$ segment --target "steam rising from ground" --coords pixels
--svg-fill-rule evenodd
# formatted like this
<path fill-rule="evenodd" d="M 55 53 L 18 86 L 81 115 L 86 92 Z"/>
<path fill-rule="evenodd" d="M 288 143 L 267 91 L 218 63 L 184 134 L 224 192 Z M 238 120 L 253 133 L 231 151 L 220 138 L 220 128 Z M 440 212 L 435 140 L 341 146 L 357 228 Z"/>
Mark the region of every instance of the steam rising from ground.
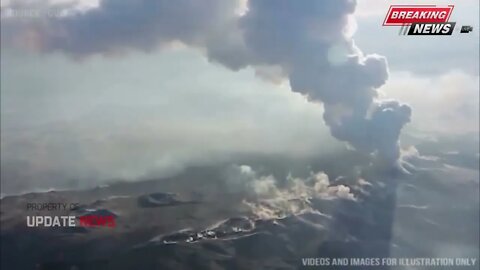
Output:
<path fill-rule="evenodd" d="M 401 129 L 410 120 L 411 108 L 395 100 L 377 100 L 377 89 L 386 82 L 388 75 L 387 63 L 384 57 L 376 55 L 364 55 L 355 45 L 352 38 L 352 16 L 357 2 L 351 0 L 305 1 L 277 0 L 249 0 L 247 4 L 231 0 L 202 0 L 157 1 L 141 0 L 131 1 L 103 0 L 97 7 L 56 16 L 33 18 L 3 17 L 2 43 L 11 46 L 27 45 L 31 49 L 42 52 L 61 51 L 79 59 L 94 54 L 119 54 L 131 50 L 149 51 L 179 42 L 200 49 L 212 61 L 218 62 L 234 71 L 249 66 L 257 69 L 259 74 L 268 74 L 270 79 L 281 78 L 288 79 L 292 90 L 307 95 L 311 101 L 324 103 L 324 121 L 329 127 L 333 136 L 361 151 L 375 154 L 392 165 L 401 157 L 398 140 Z M 20 8 L 33 4 L 21 1 L 2 7 L 2 12 L 11 8 Z M 62 4 L 62 8 L 68 11 L 68 5 Z"/>
<path fill-rule="evenodd" d="M 288 215 L 295 214 L 299 214 L 308 211 L 315 211 L 311 206 L 311 199 L 323 199 L 328 200 L 340 198 L 342 199 L 355 200 L 355 196 L 351 193 L 350 188 L 344 185 L 331 185 L 328 177 L 324 172 L 311 173 L 310 176 L 304 179 L 291 176 L 287 176 L 285 183 L 281 186 L 278 181 L 273 175 L 259 175 L 250 167 L 246 165 L 234 166 L 230 169 L 229 177 L 227 179 L 228 186 L 234 190 L 238 190 L 246 192 L 248 198 L 244 200 L 244 204 L 249 207 L 255 218 L 270 219 L 282 218 Z"/>

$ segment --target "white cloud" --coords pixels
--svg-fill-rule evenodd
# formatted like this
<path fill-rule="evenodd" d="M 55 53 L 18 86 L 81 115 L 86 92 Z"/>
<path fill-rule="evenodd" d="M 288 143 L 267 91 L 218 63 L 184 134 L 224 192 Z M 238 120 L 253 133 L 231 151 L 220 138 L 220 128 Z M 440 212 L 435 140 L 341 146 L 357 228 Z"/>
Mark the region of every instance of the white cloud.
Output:
<path fill-rule="evenodd" d="M 311 199 L 320 199 L 327 200 L 338 199 L 357 200 L 348 186 L 342 185 L 335 185 L 330 183 L 328 175 L 322 172 L 315 173 L 311 172 L 309 176 L 304 178 L 293 177 L 289 174 L 280 186 L 278 179 L 271 175 L 258 175 L 251 167 L 244 165 L 231 167 L 227 179 L 227 184 L 238 192 L 244 192 L 249 195 L 244 202 L 250 209 L 253 215 L 263 219 L 281 218 L 291 214 L 299 214 L 308 211 L 314 211 L 311 205 Z"/>
<path fill-rule="evenodd" d="M 478 90 L 479 80 L 478 76 L 469 75 L 459 71 L 450 71 L 450 72 L 435 76 L 417 76 L 411 73 L 404 72 L 398 73 L 393 73 L 388 83 L 384 85 L 381 89 L 386 95 L 399 99 L 410 104 L 413 108 L 412 121 L 411 125 L 420 130 L 425 131 L 456 134 L 479 131 L 479 94 Z"/>

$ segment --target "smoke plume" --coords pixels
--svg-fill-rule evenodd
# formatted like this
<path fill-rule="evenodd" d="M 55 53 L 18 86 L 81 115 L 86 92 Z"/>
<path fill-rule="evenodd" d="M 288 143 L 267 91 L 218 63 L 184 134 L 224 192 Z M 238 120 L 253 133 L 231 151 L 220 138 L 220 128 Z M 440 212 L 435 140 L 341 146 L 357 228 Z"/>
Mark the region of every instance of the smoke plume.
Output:
<path fill-rule="evenodd" d="M 264 72 L 269 69 L 289 81 L 292 91 L 302 93 L 314 102 L 324 103 L 324 121 L 329 127 L 333 136 L 360 151 L 371 153 L 392 164 L 396 163 L 400 157 L 399 136 L 402 128 L 410 119 L 411 107 L 394 100 L 377 100 L 377 89 L 385 83 L 388 77 L 388 66 L 385 58 L 378 55 L 364 55 L 351 38 L 353 26 L 352 18 L 357 2 L 350 0 L 307 0 L 303 1 L 283 0 L 250 0 L 244 5 L 246 1 L 224 0 L 161 0 L 157 1 L 145 0 L 124 1 L 112 0 L 102 0 L 97 7 L 69 13 L 64 16 L 47 16 L 35 18 L 21 18 L 13 16 L 2 16 L 2 45 L 14 46 L 23 45 L 41 52 L 59 51 L 82 59 L 93 54 L 119 54 L 134 50 L 149 51 L 177 42 L 199 49 L 212 61 L 220 63 L 234 71 L 249 66 Z M 24 8 L 32 2 L 26 1 L 2 7 L 2 11 Z"/>
<path fill-rule="evenodd" d="M 356 201 L 356 198 L 347 185 L 337 185 L 330 183 L 328 175 L 322 172 L 315 173 L 311 172 L 309 177 L 302 178 L 294 177 L 290 175 L 286 177 L 284 185 L 280 186 L 278 179 L 271 175 L 260 175 L 249 166 L 245 165 L 230 167 L 229 173 L 226 179 L 229 188 L 237 192 L 245 192 L 246 198 L 243 202 L 255 217 L 265 219 L 275 219 L 284 217 L 293 214 L 298 214 L 306 212 L 316 212 L 311 204 L 311 199 L 331 200 L 340 199 Z"/>

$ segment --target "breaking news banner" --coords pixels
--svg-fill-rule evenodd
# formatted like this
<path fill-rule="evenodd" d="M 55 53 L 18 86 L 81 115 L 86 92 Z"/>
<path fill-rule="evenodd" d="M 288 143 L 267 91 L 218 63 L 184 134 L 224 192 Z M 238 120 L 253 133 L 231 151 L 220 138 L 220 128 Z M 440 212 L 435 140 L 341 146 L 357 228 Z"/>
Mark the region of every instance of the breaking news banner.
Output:
<path fill-rule="evenodd" d="M 411 36 L 418 35 L 452 35 L 456 26 L 456 22 L 450 22 L 449 20 L 455 5 L 440 6 L 432 5 L 391 5 L 387 13 L 382 26 L 401 26 L 399 33 L 399 35 L 407 35 Z M 468 33 L 473 31 L 473 27 L 469 25 L 463 25 L 461 28 L 460 33 Z"/>
<path fill-rule="evenodd" d="M 445 257 L 441 258 L 401 257 L 381 257 L 363 258 L 341 257 L 334 258 L 316 257 L 312 257 L 310 258 L 302 258 L 302 266 L 307 267 L 314 267 L 330 269 L 334 268 L 343 267 L 365 269 L 366 267 L 373 269 L 377 267 L 379 269 L 402 267 L 409 269 L 415 269 L 419 267 L 435 269 L 440 269 L 444 267 L 467 267 L 469 268 L 479 266 L 477 258 L 460 257 L 452 258 Z"/>

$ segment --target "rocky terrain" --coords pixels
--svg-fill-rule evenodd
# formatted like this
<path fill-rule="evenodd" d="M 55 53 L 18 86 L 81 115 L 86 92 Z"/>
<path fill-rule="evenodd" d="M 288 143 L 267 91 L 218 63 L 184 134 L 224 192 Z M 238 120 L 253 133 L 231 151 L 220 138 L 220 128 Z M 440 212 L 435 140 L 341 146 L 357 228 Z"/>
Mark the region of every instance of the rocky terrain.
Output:
<path fill-rule="evenodd" d="M 302 258 L 320 257 L 324 258 L 419 257 L 459 257 L 478 258 L 479 208 L 479 174 L 474 165 L 464 166 L 451 162 L 469 158 L 457 153 L 432 156 L 421 156 L 414 151 L 404 158 L 411 174 L 380 171 L 376 169 L 364 172 L 363 178 L 345 177 L 330 177 L 330 183 L 324 187 L 327 196 L 317 196 L 312 193 L 289 197 L 288 189 L 277 188 L 275 195 L 289 198 L 261 197 L 231 186 L 226 179 L 224 167 L 194 167 L 174 177 L 133 182 L 118 182 L 91 189 L 41 192 L 7 196 L 1 199 L 1 269 L 196 269 L 297 269 L 303 267 Z M 114 214 L 116 221 L 116 227 L 34 228 L 26 226 L 26 215 L 81 215 L 93 210 L 98 214 Z M 25 208 L 31 202 L 77 203 L 78 207 L 64 211 L 32 211 Z M 477 267 L 458 267 L 458 269 L 479 269 Z M 345 188 L 349 194 L 340 196 Z M 422 151 L 428 152 L 428 144 Z"/>

